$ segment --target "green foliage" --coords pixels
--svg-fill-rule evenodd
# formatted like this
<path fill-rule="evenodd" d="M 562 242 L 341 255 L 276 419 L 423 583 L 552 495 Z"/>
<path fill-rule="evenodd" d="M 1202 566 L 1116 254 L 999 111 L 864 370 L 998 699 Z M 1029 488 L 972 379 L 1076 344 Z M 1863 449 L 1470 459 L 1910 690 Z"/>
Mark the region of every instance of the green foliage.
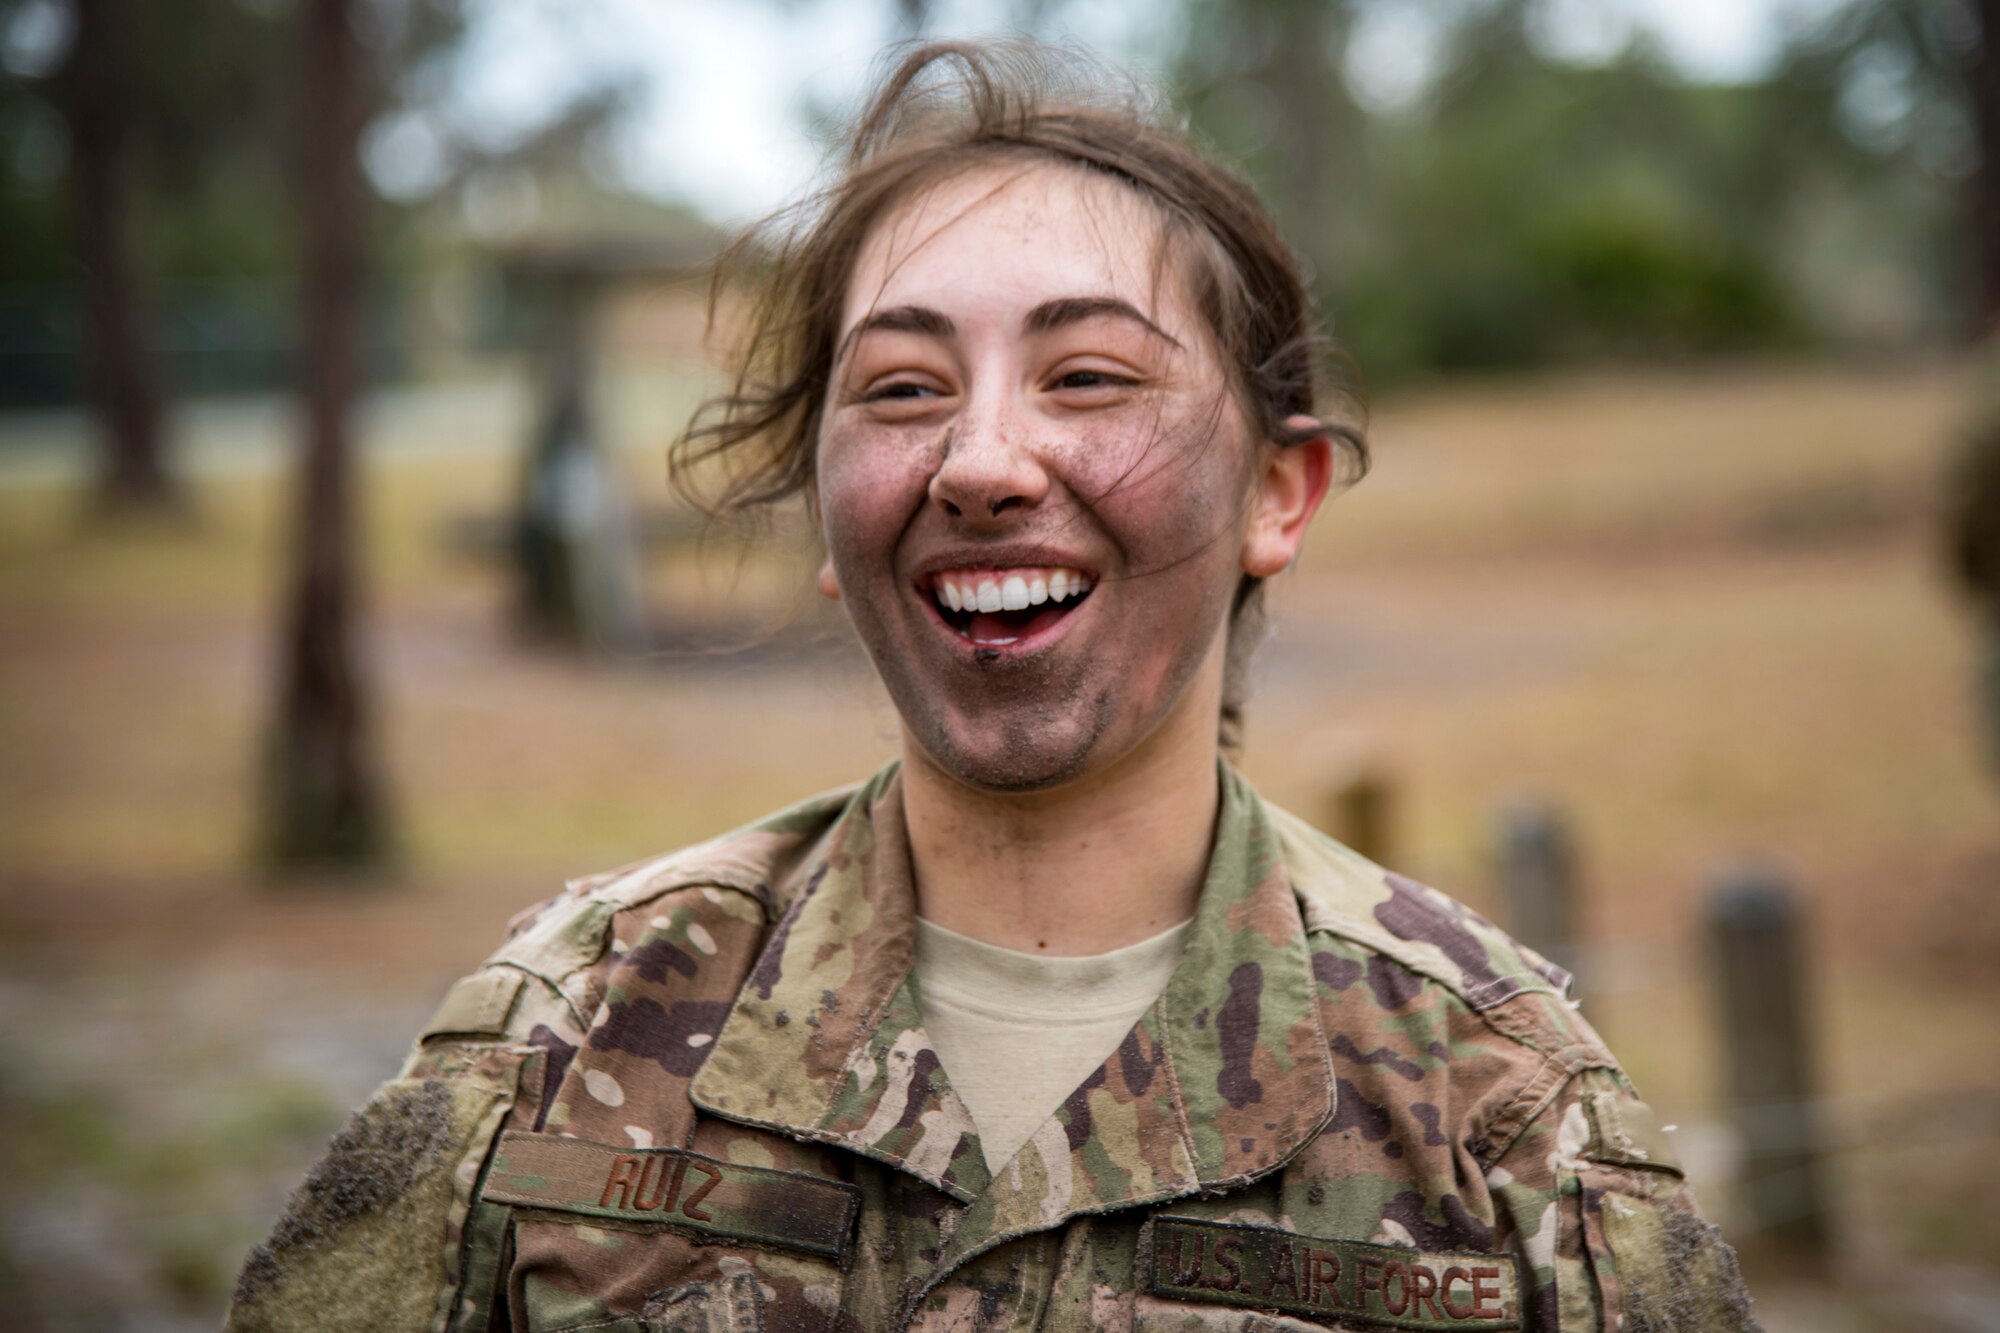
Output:
<path fill-rule="evenodd" d="M 289 380 L 296 341 L 296 139 L 301 48 L 295 0 L 128 0 L 118 8 L 131 196 L 128 213 L 133 251 L 168 386 L 196 392 L 274 386 Z M 0 403 L 62 402 L 78 394 L 80 329 L 66 106 L 72 72 L 66 56 L 50 67 L 0 81 L 0 232 L 9 237 L 0 257 Z M 386 114 L 417 93 L 464 30 L 459 0 L 402 0 L 367 8 L 377 110 Z M 397 254 L 410 223 L 409 210 L 383 203 L 370 220 L 376 254 Z M 0 37 L 37 7 L 28 0 L 0 0 Z M 378 331 L 369 354 L 376 365 L 393 362 Z"/>
<path fill-rule="evenodd" d="M 1970 0 L 1846 0 L 1790 34 L 1766 77 L 1732 87 L 1690 83 L 1642 42 L 1600 66 L 1563 63 L 1535 45 L 1535 0 L 1177 0 L 1171 72 L 1196 132 L 1257 182 L 1309 263 L 1338 332 L 1372 381 L 1603 358 L 1694 356 L 1835 342 L 1947 337 L 1970 320 L 1964 185 L 1980 155 L 1967 87 L 1980 29 Z M 293 345 L 292 135 L 297 0 L 127 0 L 138 255 L 158 310 L 167 382 L 194 391 L 283 381 Z M 464 253 L 464 233 L 444 206 L 482 172 L 533 178 L 545 224 L 573 197 L 603 226 L 620 194 L 594 177 L 593 137 L 640 101 L 630 73 L 611 74 L 515 142 L 496 145 L 451 109 L 455 60 L 472 11 L 463 0 L 390 0 L 365 7 L 380 127 L 420 123 L 442 165 L 432 197 L 382 202 L 373 219 L 383 309 Z M 49 401 L 74 395 L 76 327 L 61 69 L 0 80 L 0 402 Z M 1423 15 L 1439 34 L 1433 76 L 1405 105 L 1380 105 L 1357 86 L 1357 33 L 1386 12 Z M 1016 0 L 1009 11 L 1029 28 L 1061 10 L 1058 0 Z M 31 9 L 56 0 L 0 0 L 0 34 Z M 407 333 L 377 323 L 374 362 Z M 907 22 L 920 27 L 930 6 L 899 0 Z M 654 234 L 658 215 L 630 219 L 634 234 Z"/>
<path fill-rule="evenodd" d="M 1410 105 L 1365 111 L 1338 85 L 1357 25 L 1382 7 L 1373 0 L 1193 0 L 1190 34 L 1178 68 L 1196 127 L 1257 180 L 1316 273 L 1337 333 L 1374 383 L 1433 373 L 1531 367 L 1561 361 L 1691 356 L 1788 348 L 1847 337 L 1863 270 L 1894 289 L 1901 337 L 1946 335 L 1962 317 L 1960 179 L 1964 166 L 1920 131 L 1963 122 L 1963 33 L 1940 4 L 1860 0 L 1791 39 L 1767 78 L 1743 85 L 1701 85 L 1679 76 L 1642 44 L 1599 66 L 1548 59 L 1533 46 L 1528 0 L 1424 5 L 1440 30 L 1437 72 Z"/>
<path fill-rule="evenodd" d="M 1668 117 L 1679 94 L 1638 71 L 1551 71 L 1508 87 L 1501 106 L 1489 109 L 1479 93 L 1389 137 L 1382 165 L 1375 243 L 1356 249 L 1353 265 L 1336 269 L 1330 299 L 1346 316 L 1346 335 L 1362 363 L 1382 374 L 1520 367 L 1578 358 L 1718 352 L 1795 344 L 1805 330 L 1759 237 L 1731 224 L 1732 215 L 1757 211 L 1733 198 L 1723 179 L 1732 147 L 1693 114 Z M 1633 123 L 1665 123 L 1660 133 L 1630 133 Z"/>
<path fill-rule="evenodd" d="M 62 273 L 71 253 L 66 201 L 62 197 L 60 175 L 64 158 L 64 128 L 59 117 L 44 103 L 21 94 L 20 80 L 0 81 L 0 165 L 0 219 L 4 219 L 7 243 L 0 247 L 0 281 L 12 285 Z"/>
<path fill-rule="evenodd" d="M 1608 210 L 1557 215 L 1528 240 L 1527 254 L 1553 296 L 1558 339 L 1578 342 L 1577 351 L 1589 353 L 1591 339 L 1602 339 L 1605 350 L 1652 350 L 1656 346 L 1706 352 L 1778 344 L 1796 333 L 1796 323 L 1772 273 L 1754 255 L 1730 248 L 1727 242 L 1675 231 L 1654 214 Z"/>

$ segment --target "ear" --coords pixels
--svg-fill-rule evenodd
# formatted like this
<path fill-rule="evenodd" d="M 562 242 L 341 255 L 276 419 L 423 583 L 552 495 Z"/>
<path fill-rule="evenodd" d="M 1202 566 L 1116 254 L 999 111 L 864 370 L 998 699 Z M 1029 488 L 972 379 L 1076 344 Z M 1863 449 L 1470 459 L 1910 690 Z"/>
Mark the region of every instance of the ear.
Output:
<path fill-rule="evenodd" d="M 1288 568 L 1295 559 L 1313 517 L 1329 490 L 1333 473 L 1333 448 L 1330 438 L 1323 431 L 1286 445 L 1268 444 L 1262 447 L 1258 476 L 1240 561 L 1245 574 L 1268 579 Z M 1284 422 L 1286 432 L 1314 431 L 1320 426 L 1316 419 L 1298 414 Z"/>
<path fill-rule="evenodd" d="M 820 567 L 817 577 L 817 586 L 822 595 L 831 600 L 839 600 L 841 594 L 834 569 L 829 557 Z"/>

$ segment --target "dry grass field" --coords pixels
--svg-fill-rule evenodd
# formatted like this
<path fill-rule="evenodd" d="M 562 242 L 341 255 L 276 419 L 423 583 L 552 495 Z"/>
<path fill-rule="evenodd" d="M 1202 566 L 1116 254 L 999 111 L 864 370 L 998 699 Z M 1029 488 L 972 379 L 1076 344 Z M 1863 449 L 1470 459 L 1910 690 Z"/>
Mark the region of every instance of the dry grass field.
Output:
<path fill-rule="evenodd" d="M 1495 811 L 1523 796 L 1557 803 L 1582 855 L 1588 1009 L 1708 1178 L 1702 1193 L 1727 1222 L 1730 1143 L 1719 1122 L 1715 1012 L 1700 950 L 1702 898 L 1719 867 L 1753 858 L 1790 874 L 1810 912 L 1816 1041 L 1839 1205 L 1837 1277 L 1824 1283 L 1760 1273 L 1761 1305 L 1775 1331 L 2000 1328 L 2000 1077 L 1993 1073 L 2000 967 L 2000 789 L 1976 748 L 1969 615 L 1942 578 L 1937 526 L 1942 469 L 1973 382 L 1964 366 L 1914 364 L 1618 374 L 1431 390 L 1378 405 L 1375 474 L 1327 510 L 1300 569 L 1275 590 L 1274 636 L 1260 661 L 1243 764 L 1271 797 L 1319 818 L 1338 775 L 1365 761 L 1392 782 L 1391 862 L 1493 913 Z M 511 913 L 570 876 L 700 837 L 864 772 L 893 751 L 893 718 L 835 624 L 810 602 L 797 553 L 664 544 L 647 558 L 652 610 L 675 636 L 756 643 L 742 655 L 672 652 L 596 667 L 515 642 L 497 569 L 445 539 L 455 520 L 504 510 L 528 404 L 511 381 L 387 396 L 367 413 L 368 659 L 398 819 L 400 869 L 379 884 L 274 883 L 248 865 L 259 731 L 267 711 L 283 542 L 285 413 L 267 405 L 204 405 L 185 414 L 198 502 L 190 522 L 112 531 L 83 525 L 63 457 L 81 429 L 66 417 L 0 422 L 0 1191 L 0 1305 L 27 1330 L 212 1328 L 238 1259 L 344 1110 L 387 1073 L 443 986 L 482 957 Z M 665 505 L 659 453 L 693 386 L 616 374 L 603 418 L 639 505 Z"/>

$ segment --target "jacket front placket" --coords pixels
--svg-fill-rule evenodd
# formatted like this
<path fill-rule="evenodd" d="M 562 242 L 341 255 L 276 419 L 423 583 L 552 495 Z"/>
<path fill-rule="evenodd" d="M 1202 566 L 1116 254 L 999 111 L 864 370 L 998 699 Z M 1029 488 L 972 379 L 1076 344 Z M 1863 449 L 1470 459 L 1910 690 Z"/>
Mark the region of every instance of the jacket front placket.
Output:
<path fill-rule="evenodd" d="M 906 1287 L 899 1327 L 928 1294 L 977 1257 L 1010 1240 L 1058 1227 L 1073 1217 L 1144 1207 L 1236 1188 L 1278 1169 L 1312 1139 L 1333 1113 L 1335 1085 L 1297 903 L 1261 804 L 1238 775 L 1224 766 L 1222 803 L 1210 865 L 1186 951 L 1164 991 L 1109 1058 L 1077 1088 L 997 1175 L 989 1177 L 975 1129 L 924 1034 L 914 981 L 914 901 L 895 778 L 873 782 L 829 842 L 829 854 L 788 910 L 693 1087 L 695 1103 L 714 1113 L 846 1148 L 920 1178 L 965 1206 L 948 1228 L 934 1264 Z"/>
<path fill-rule="evenodd" d="M 917 1177 L 962 1203 L 971 1202 L 988 1183 L 975 1128 L 962 1103 L 948 1085 L 922 1026 L 913 987 L 915 896 L 911 882 L 897 771 L 892 767 L 860 790 L 828 834 L 822 852 L 799 871 L 802 880 L 741 991 L 689 1093 L 697 1106 L 711 1113 L 807 1140 L 837 1144 Z"/>

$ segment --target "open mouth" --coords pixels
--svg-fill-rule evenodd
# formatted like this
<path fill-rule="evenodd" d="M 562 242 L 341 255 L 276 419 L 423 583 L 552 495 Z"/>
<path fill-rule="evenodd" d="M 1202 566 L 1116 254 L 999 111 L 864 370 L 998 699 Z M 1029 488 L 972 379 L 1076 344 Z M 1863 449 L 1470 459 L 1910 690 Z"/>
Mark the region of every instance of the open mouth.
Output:
<path fill-rule="evenodd" d="M 1002 647 L 1027 639 L 1051 627 L 1079 607 L 1092 591 L 1093 579 L 1082 571 L 1061 567 L 1018 568 L 944 571 L 932 576 L 929 590 L 943 623 L 961 637 L 980 647 Z"/>

